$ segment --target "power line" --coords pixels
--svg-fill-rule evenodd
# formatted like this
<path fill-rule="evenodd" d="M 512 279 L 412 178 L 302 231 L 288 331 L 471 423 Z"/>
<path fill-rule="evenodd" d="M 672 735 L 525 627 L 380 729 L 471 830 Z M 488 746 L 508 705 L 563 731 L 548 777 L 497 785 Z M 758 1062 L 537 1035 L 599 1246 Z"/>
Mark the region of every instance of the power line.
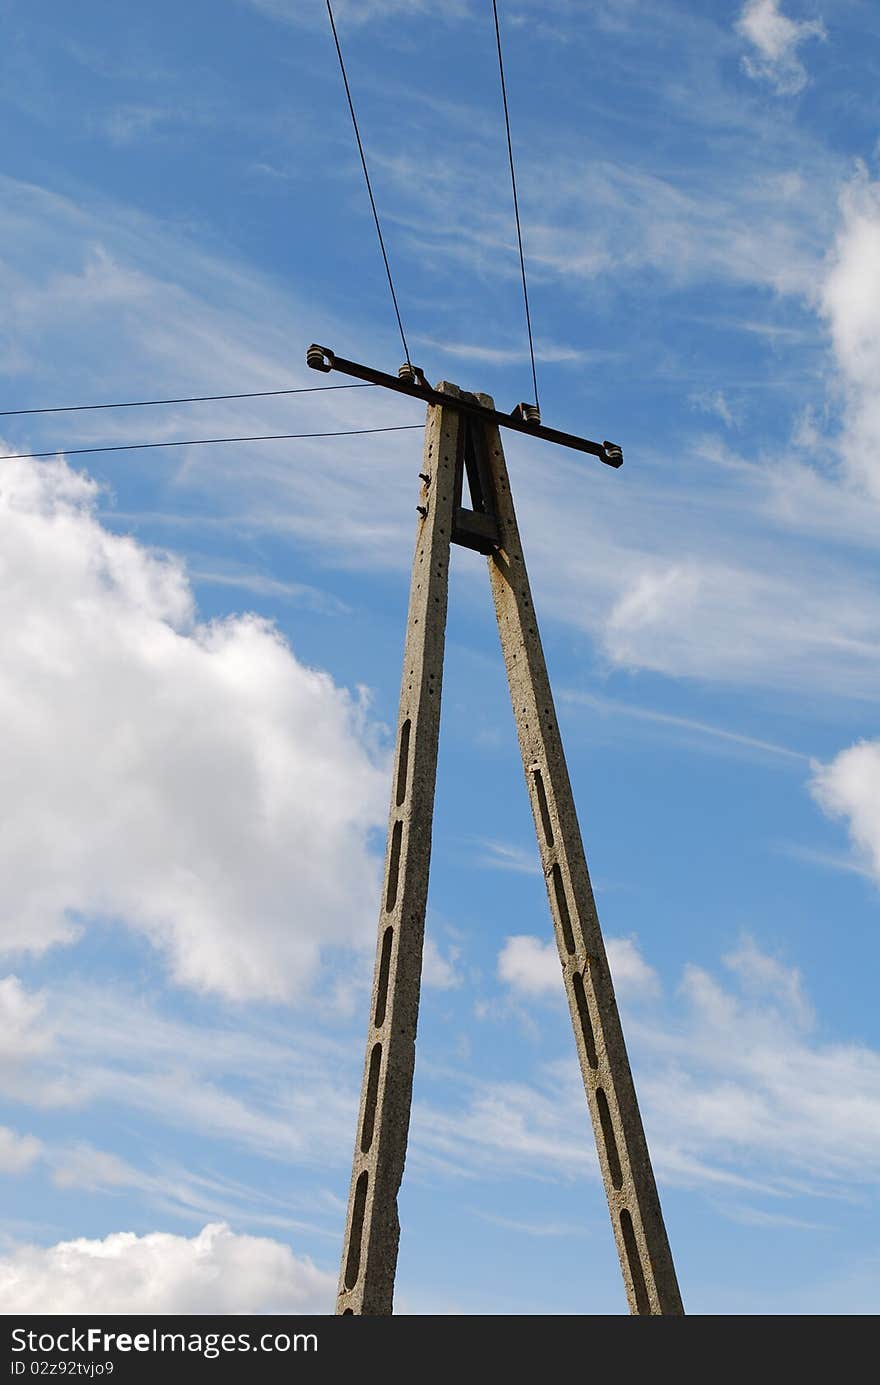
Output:
<path fill-rule="evenodd" d="M 359 383 L 293 388 L 288 389 L 217 395 L 91 404 L 82 404 L 71 406 L 55 406 L 25 409 L 14 409 L 0 410 L 0 416 L 20 416 L 64 412 L 128 408 L 200 402 L 224 401 L 298 394 L 334 390 L 373 387 L 372 385 Z"/>
<path fill-rule="evenodd" d="M 520 220 L 508 108 L 498 13 L 496 0 L 492 0 L 506 132 L 516 226 L 530 355 L 536 406 L 539 406 L 535 361 L 526 278 Z"/>
<path fill-rule="evenodd" d="M 357 143 L 379 241 L 407 365 L 412 363 L 406 340 L 377 209 L 374 197 L 352 98 L 330 0 L 326 0 L 327 8 Z"/>
<path fill-rule="evenodd" d="M 414 424 L 323 432 L 193 439 L 167 442 L 154 442 L 69 449 L 59 447 L 51 451 L 26 454 L 7 454 L 0 456 L 0 460 L 39 459 L 54 457 L 61 453 L 70 455 L 202 445 L 223 443 L 256 442 L 280 440 L 327 438 L 410 430 L 423 427 L 423 424 Z"/>

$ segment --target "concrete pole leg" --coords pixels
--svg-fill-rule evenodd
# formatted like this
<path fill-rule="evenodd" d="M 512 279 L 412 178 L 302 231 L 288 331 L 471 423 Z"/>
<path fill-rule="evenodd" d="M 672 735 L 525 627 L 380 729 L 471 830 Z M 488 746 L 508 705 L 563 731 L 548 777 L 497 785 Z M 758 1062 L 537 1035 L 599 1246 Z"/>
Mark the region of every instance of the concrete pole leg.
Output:
<path fill-rule="evenodd" d="M 426 424 L 422 472 L 429 478 L 422 487 L 412 576 L 398 720 L 396 753 L 366 1057 L 336 1310 L 338 1314 L 391 1315 L 399 1236 L 397 1197 L 404 1170 L 410 1118 L 430 856 L 439 728 L 456 455 L 461 416 L 456 410 L 430 405 Z M 455 395 L 458 390 L 442 383 L 437 389 Z"/>
<path fill-rule="evenodd" d="M 516 725 L 580 1064 L 629 1305 L 633 1314 L 683 1314 L 683 1308 L 638 1105 L 590 881 L 518 531 L 498 426 L 488 425 L 485 435 L 501 542 L 500 547 L 487 561 Z M 486 395 L 476 398 L 492 407 Z"/>

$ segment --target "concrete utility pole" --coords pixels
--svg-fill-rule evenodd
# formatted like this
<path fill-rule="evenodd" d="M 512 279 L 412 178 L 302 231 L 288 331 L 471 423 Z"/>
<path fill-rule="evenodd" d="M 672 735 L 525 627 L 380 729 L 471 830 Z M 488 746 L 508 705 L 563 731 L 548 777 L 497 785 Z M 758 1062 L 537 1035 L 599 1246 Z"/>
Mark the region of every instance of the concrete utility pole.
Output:
<path fill-rule="evenodd" d="M 428 401 L 417 531 L 404 656 L 385 868 L 365 1065 L 337 1304 L 338 1314 L 391 1314 L 399 1237 L 397 1197 L 404 1170 L 410 1115 L 431 845 L 451 543 L 485 553 L 516 726 L 577 1050 L 628 1301 L 633 1315 L 684 1313 L 642 1124 L 591 886 L 527 575 L 500 437 L 499 423 L 589 452 L 615 467 L 623 461 L 620 449 L 609 443 L 595 444 L 541 426 L 532 407 L 521 405 L 513 415 L 500 415 L 487 395 L 468 395 L 446 382 L 431 390 L 418 370 L 402 366 L 399 380 L 342 359 L 326 348 L 312 346 L 307 361 L 318 370 L 337 369 Z M 466 476 L 472 508 L 461 505 Z"/>

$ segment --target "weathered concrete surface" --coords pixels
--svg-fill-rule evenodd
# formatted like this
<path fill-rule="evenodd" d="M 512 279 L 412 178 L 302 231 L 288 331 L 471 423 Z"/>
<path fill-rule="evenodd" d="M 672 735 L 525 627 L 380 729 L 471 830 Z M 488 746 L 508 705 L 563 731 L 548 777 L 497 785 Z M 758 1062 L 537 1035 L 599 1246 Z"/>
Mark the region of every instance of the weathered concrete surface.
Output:
<path fill-rule="evenodd" d="M 422 471 L 430 480 L 422 486 L 419 504 L 428 511 L 418 521 L 403 666 L 394 775 L 365 1066 L 337 1303 L 338 1314 L 386 1315 L 392 1312 L 399 1234 L 397 1198 L 404 1167 L 409 1127 L 429 872 L 446 619 L 456 448 L 461 415 L 433 405 L 428 409 Z M 440 384 L 437 388 L 456 395 L 457 388 Z"/>
<path fill-rule="evenodd" d="M 633 1314 L 681 1314 L 683 1309 L 638 1106 L 586 862 L 522 550 L 498 427 L 490 426 L 485 430 L 502 548 L 487 561 L 518 736 L 580 1064 L 629 1305 Z M 489 396 L 477 395 L 481 402 L 494 407 Z"/>

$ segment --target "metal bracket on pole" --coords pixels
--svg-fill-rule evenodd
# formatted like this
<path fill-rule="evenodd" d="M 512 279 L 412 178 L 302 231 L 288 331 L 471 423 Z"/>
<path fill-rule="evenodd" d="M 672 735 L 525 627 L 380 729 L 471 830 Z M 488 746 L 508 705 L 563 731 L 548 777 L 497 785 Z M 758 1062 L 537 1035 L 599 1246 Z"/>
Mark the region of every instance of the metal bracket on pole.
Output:
<path fill-rule="evenodd" d="M 487 555 L 498 549 L 500 541 L 493 484 L 489 469 L 484 428 L 479 425 L 473 415 L 463 412 L 459 426 L 456 454 L 454 509 L 452 531 L 452 542 Z M 463 484 L 466 477 L 471 501 L 471 509 L 462 506 Z"/>

